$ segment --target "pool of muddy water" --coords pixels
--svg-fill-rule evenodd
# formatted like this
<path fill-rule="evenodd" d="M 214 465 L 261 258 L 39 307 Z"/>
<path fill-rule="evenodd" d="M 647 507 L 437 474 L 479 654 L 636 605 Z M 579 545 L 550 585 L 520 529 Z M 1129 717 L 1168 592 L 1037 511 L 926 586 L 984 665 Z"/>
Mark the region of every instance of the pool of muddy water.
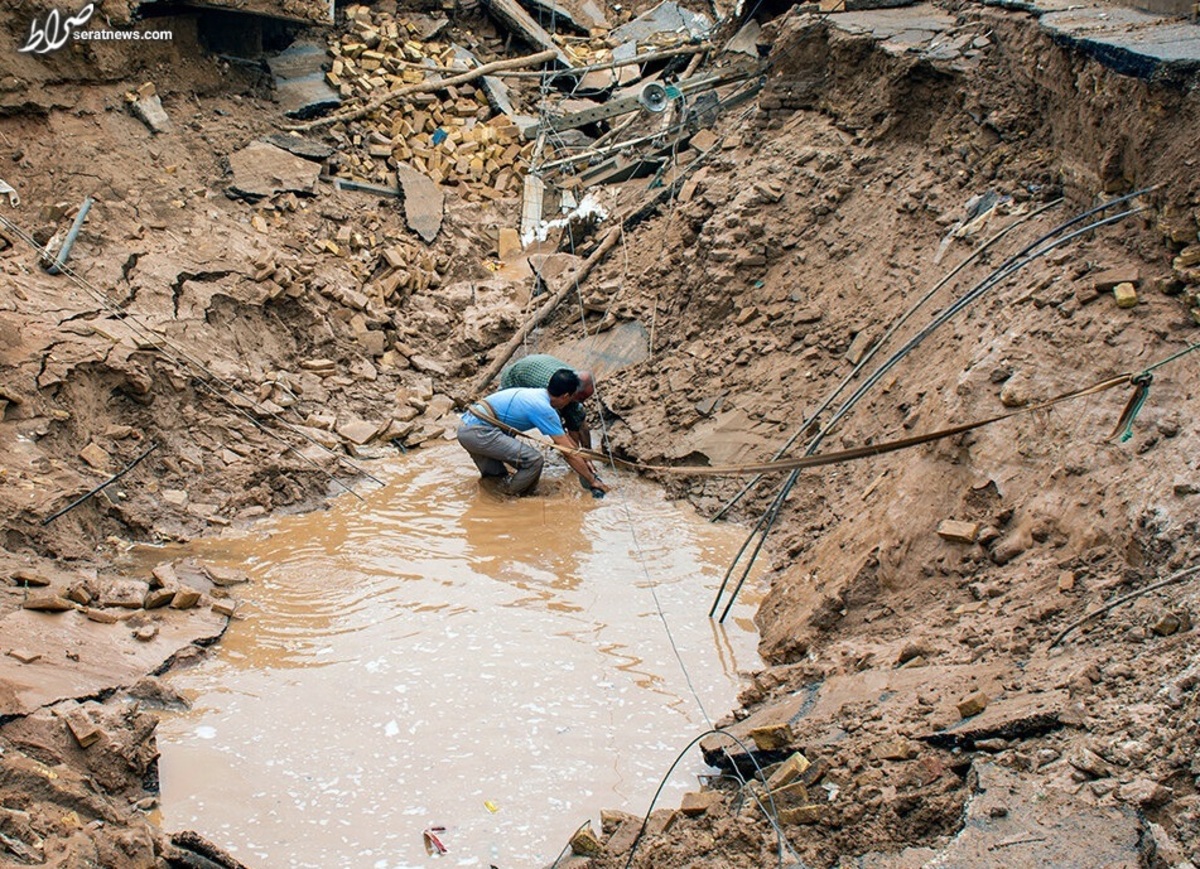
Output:
<path fill-rule="evenodd" d="M 188 552 L 206 561 L 245 568 L 253 582 L 236 588 L 240 614 L 206 663 L 168 675 L 171 685 L 192 703 L 189 712 L 164 715 L 158 731 L 164 829 L 195 829 L 254 869 L 281 867 L 544 866 L 553 862 L 577 827 L 590 820 L 596 829 L 601 807 L 644 814 L 667 769 L 688 743 L 733 707 L 745 673 L 759 666 L 752 616 L 758 593 L 747 588 L 723 626 L 707 617 L 715 592 L 744 531 L 707 523 L 684 505 L 668 503 L 654 485 L 621 474 L 610 497 L 594 501 L 563 466 L 550 466 L 535 497 L 505 500 L 482 489 L 471 461 L 456 445 L 444 444 L 370 465 L 386 486 L 361 486 L 362 500 L 342 495 L 327 511 L 268 519 L 249 532 L 194 543 Z M 708 769 L 694 748 L 679 766 L 656 805 L 674 806 Z M 423 832 L 432 828 L 447 852 L 431 856 Z"/>

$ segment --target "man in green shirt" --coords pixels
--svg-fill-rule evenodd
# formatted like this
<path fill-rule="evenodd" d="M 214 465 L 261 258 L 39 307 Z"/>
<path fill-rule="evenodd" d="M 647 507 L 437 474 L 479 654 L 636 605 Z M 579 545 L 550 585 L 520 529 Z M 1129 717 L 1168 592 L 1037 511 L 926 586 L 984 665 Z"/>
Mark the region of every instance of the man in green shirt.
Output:
<path fill-rule="evenodd" d="M 536 388 L 547 388 L 551 378 L 557 370 L 571 367 L 555 357 L 545 354 L 530 354 L 514 362 L 501 372 L 500 387 L 504 389 L 515 387 Z M 591 437 L 582 403 L 594 393 L 594 378 L 590 371 L 575 371 L 581 384 L 568 404 L 558 410 L 564 429 L 569 437 L 580 447 L 591 449 Z M 588 461 L 588 469 L 595 477 L 595 468 Z M 581 474 L 580 479 L 585 488 L 591 488 Z"/>

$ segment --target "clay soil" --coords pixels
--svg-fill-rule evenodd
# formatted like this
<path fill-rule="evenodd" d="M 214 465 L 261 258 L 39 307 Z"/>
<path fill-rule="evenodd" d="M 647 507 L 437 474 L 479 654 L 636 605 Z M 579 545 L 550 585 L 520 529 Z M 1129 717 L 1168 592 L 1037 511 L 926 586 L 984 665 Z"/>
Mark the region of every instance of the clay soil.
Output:
<path fill-rule="evenodd" d="M 581 337 L 585 329 L 639 320 L 653 337 L 648 357 L 622 372 L 620 390 L 598 387 L 607 449 L 643 464 L 761 462 L 799 431 L 795 456 L 832 413 L 810 416 L 914 303 L 1002 228 L 1018 224 L 949 281 L 879 349 L 866 374 L 1026 243 L 1109 198 L 1154 187 L 1125 206 L 1142 210 L 1065 243 L 994 286 L 898 362 L 825 438 L 819 453 L 877 444 L 1019 410 L 1011 419 L 896 453 L 803 471 L 783 501 L 763 554 L 770 590 L 757 616 L 766 663 L 724 724 L 781 723 L 770 710 L 811 691 L 826 714 L 784 714 L 792 734 L 776 760 L 800 749 L 814 764 L 808 817 L 776 827 L 739 786 L 722 779 L 705 811 L 658 819 L 632 850 L 633 866 L 922 865 L 961 834 L 984 767 L 1012 777 L 1017 800 L 1049 800 L 1080 816 L 1113 811 L 1132 831 L 1127 854 L 1110 865 L 1173 866 L 1200 861 L 1198 578 L 1139 596 L 1051 642 L 1088 611 L 1195 565 L 1200 490 L 1197 353 L 1159 367 L 1126 441 L 1111 435 L 1133 390 L 1130 384 L 1034 411 L 1038 402 L 1152 365 L 1198 340 L 1196 269 L 1174 259 L 1198 240 L 1200 108 L 1194 88 L 1127 78 L 1051 40 L 1026 13 L 958 4 L 945 8 L 975 50 L 951 64 L 881 49 L 870 34 L 850 35 L 795 9 L 767 23 L 768 82 L 804 82 L 803 103 L 754 102 L 716 123 L 717 146 L 669 199 L 631 228 L 581 287 L 583 304 L 567 304 L 531 339 L 539 350 Z M 350 462 L 441 436 L 452 407 L 525 317 L 519 287 L 493 272 L 497 230 L 516 225 L 518 200 L 469 201 L 450 188 L 440 236 L 424 246 L 395 201 L 331 190 L 252 204 L 229 196 L 229 155 L 283 123 L 264 72 L 205 52 L 192 16 L 179 15 L 169 46 L 92 46 L 51 62 L 17 53 L 17 26 L 0 36 L 0 174 L 22 198 L 2 214 L 41 243 L 64 230 L 84 195 L 96 200 L 71 257 L 78 280 L 46 274 L 20 233 L 6 228 L 0 306 L 0 618 L 11 679 L 0 687 L 0 865 L 140 867 L 238 865 L 195 835 L 155 827 L 154 707 L 175 702 L 154 675 L 200 657 L 224 626 L 222 578 L 185 565 L 148 575 L 121 566 L 129 543 L 187 540 L 279 510 L 311 509 L 359 478 Z M 420 251 L 425 287 L 386 298 L 374 291 L 382 267 L 370 240 L 340 258 L 312 244 L 343 229 Z M 664 487 L 714 516 L 749 478 L 661 474 Z M 646 806 L 613 806 L 603 852 L 562 861 L 599 867 L 626 865 L 633 842 L 627 821 Z M 157 137 L 129 112 L 125 93 L 153 80 L 175 129 Z M 753 528 L 785 481 L 770 473 L 723 518 Z M 81 671 L 129 642 L 160 651 L 108 679 Z M 141 609 L 142 595 L 179 585 L 201 593 L 193 609 Z M 154 446 L 128 477 L 48 525 L 43 521 Z M 981 697 L 996 720 L 970 737 L 941 739 Z M 453 23 L 502 54 L 501 38 L 476 9 Z M 28 654 L 49 624 L 67 625 L 61 658 Z M 32 596 L 67 601 L 60 614 L 23 610 Z M 985 851 L 972 865 L 1009 865 L 1015 851 Z M 1133 282 L 1137 304 L 1117 306 L 1114 280 Z M 384 331 L 389 354 L 370 353 L 367 331 Z M 377 440 L 358 444 L 353 423 L 375 423 Z M 1073 865 L 1094 865 L 1079 835 Z M 262 415 L 263 401 L 297 430 Z M 586 256 L 605 228 L 578 246 Z"/>

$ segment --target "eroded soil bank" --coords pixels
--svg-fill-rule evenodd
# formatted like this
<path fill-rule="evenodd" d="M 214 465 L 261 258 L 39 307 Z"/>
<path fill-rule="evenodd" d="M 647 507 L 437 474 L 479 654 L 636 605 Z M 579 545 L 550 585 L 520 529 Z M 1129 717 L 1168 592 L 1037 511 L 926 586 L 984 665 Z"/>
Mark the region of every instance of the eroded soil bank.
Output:
<path fill-rule="evenodd" d="M 3 36 L 3 176 L 23 201 L 4 216 L 42 242 L 65 229 L 84 195 L 96 200 L 71 257 L 81 281 L 46 275 L 19 234 L 7 228 L 0 316 L 0 509 L 4 515 L 0 740 L 0 855 L 15 865 L 235 865 L 193 836 L 169 836 L 145 820 L 156 791 L 153 706 L 173 702 L 152 674 L 197 655 L 222 632 L 239 577 L 181 566 L 130 577 L 112 568 L 111 554 L 131 541 L 188 539 L 277 510 L 310 508 L 355 471 L 344 458 L 442 436 L 453 404 L 527 315 L 531 281 L 495 272 L 496 232 L 518 221 L 520 201 L 450 189 L 441 233 L 428 245 L 410 230 L 395 202 L 317 184 L 307 197 L 229 198 L 229 155 L 276 129 L 281 114 L 260 71 L 204 53 L 191 17 L 177 17 L 174 42 L 130 53 L 102 44 L 53 63 L 15 51 L 25 34 L 13 24 Z M 911 306 L 999 229 L 1023 221 L 967 265 L 883 346 L 868 372 L 974 286 L 988 290 L 891 368 L 827 439 L 821 451 L 871 445 L 1017 410 L 1168 358 L 1197 340 L 1198 105 L 1191 85 L 1122 76 L 1042 31 L 1034 14 L 956 4 L 920 10 L 941 23 L 933 41 L 911 47 L 797 8 L 766 22 L 761 42 L 771 64 L 756 100 L 718 119 L 702 159 L 650 216 L 637 222 L 529 346 L 554 351 L 596 327 L 638 320 L 650 335 L 649 357 L 598 386 L 609 446 L 636 461 L 722 464 L 764 459 L 799 429 L 815 430 L 808 417 Z M 1168 866 L 1200 859 L 1195 580 L 1141 595 L 1051 643 L 1085 613 L 1194 565 L 1197 533 L 1196 353 L 1157 368 L 1128 440 L 1110 437 L 1132 392 L 1128 384 L 903 452 L 800 473 L 771 530 L 772 589 L 758 616 L 767 662 L 727 721 L 734 733 L 788 724 L 774 761 L 800 750 L 812 765 L 765 816 L 749 790 L 721 780 L 683 814 L 662 806 L 633 853 L 634 866 L 867 865 L 1043 863 Z M 1127 215 L 1064 242 L 991 287 L 985 280 L 1015 252 L 1104 200 L 1155 188 L 1095 216 Z M 645 806 L 617 806 L 601 853 L 569 860 L 598 867 L 626 865 Z M 664 486 L 713 516 L 743 484 L 743 479 L 661 475 Z M 155 137 L 127 109 L 126 93 L 152 79 L 175 129 Z M 454 23 L 488 60 L 504 51 L 502 37 L 478 10 L 461 10 Z M 750 527 L 773 501 L 785 475 L 772 474 L 728 514 Z M 45 519 L 154 446 L 155 450 L 118 485 L 47 525 Z M 328 140 L 348 152 L 370 142 L 342 127 Z M 605 193 L 618 208 L 645 179 Z M 397 281 L 383 249 L 421 280 Z M 61 614 L 25 609 L 32 597 Z M 598 237 L 576 240 L 586 257 Z"/>

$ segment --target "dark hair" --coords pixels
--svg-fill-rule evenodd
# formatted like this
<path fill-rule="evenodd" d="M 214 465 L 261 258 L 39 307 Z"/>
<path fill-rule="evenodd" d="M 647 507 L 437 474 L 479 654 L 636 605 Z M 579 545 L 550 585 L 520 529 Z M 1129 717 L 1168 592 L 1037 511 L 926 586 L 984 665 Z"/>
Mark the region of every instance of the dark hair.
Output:
<path fill-rule="evenodd" d="M 565 395 L 572 395 L 580 389 L 580 379 L 574 371 L 565 367 L 554 372 L 549 381 L 547 389 L 551 397 L 557 397 Z"/>

